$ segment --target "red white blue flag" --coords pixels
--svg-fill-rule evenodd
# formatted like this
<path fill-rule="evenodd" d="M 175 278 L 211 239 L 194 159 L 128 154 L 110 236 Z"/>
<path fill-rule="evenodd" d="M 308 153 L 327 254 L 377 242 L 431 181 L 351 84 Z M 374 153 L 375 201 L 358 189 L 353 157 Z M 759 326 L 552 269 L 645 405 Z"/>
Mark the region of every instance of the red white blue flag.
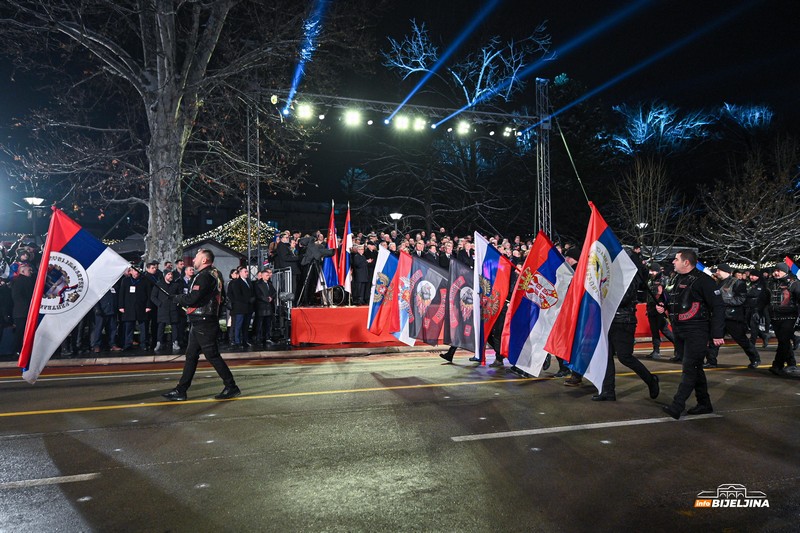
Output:
<path fill-rule="evenodd" d="M 786 256 L 784 260 L 784 261 L 789 268 L 792 274 L 797 277 L 800 270 L 800 268 L 794 263 L 790 257 Z"/>
<path fill-rule="evenodd" d="M 54 207 L 26 325 L 23 344 L 18 362 L 23 378 L 30 383 L 34 383 L 54 352 L 80 321 L 123 274 L 131 266 L 128 262 L 82 228 L 60 210 Z"/>
<path fill-rule="evenodd" d="M 485 363 L 484 347 L 489 338 L 493 327 L 505 305 L 509 290 L 511 272 L 514 268 L 512 263 L 504 256 L 481 235 L 476 231 L 474 235 L 475 249 L 475 266 L 473 274 L 474 300 L 480 304 L 473 314 L 473 320 L 475 336 L 475 348 L 474 352 L 481 360 L 481 364 Z"/>
<path fill-rule="evenodd" d="M 367 329 L 377 335 L 381 334 L 386 324 L 386 319 L 389 315 L 388 309 L 392 305 L 395 293 L 392 285 L 398 265 L 398 258 L 393 255 L 385 248 L 381 247 L 378 252 L 375 270 L 373 274 L 368 312 Z"/>
<path fill-rule="evenodd" d="M 624 250 L 614 234 L 593 204 L 588 202 L 592 212 L 582 252 L 560 313 L 557 318 L 544 348 L 547 352 L 564 359 L 572 370 L 584 376 L 602 392 L 602 384 L 608 362 L 608 332 L 617 309 L 637 271 L 636 265 Z"/>
<path fill-rule="evenodd" d="M 338 262 L 338 272 L 339 284 L 343 287 L 346 292 L 351 292 L 352 274 L 350 260 L 350 255 L 353 244 L 353 238 L 350 221 L 350 208 L 348 203 L 348 206 L 344 228 L 342 245 Z"/>
<path fill-rule="evenodd" d="M 501 353 L 505 355 L 511 364 L 534 376 L 539 376 L 547 355 L 544 346 L 562 306 L 574 271 L 565 261 L 563 257 L 544 233 L 540 231 L 536 238 L 523 266 L 512 294 L 502 334 Z"/>
<path fill-rule="evenodd" d="M 334 251 L 334 256 L 323 258 L 323 275 L 325 282 L 327 288 L 335 287 L 339 285 L 337 258 Z M 334 216 L 334 203 L 332 202 L 327 241 L 327 248 L 337 250 L 338 246 L 338 241 L 335 227 Z M 319 283 L 317 287 L 317 292 L 323 289 Z"/>

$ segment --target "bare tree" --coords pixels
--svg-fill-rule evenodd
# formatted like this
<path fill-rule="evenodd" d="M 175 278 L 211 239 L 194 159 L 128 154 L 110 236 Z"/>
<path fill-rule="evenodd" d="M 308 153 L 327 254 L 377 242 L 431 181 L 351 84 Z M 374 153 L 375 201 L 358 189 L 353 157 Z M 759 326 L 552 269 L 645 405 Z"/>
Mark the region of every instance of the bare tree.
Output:
<path fill-rule="evenodd" d="M 298 160 L 309 140 L 307 131 L 284 124 L 276 108 L 261 98 L 261 86 L 287 87 L 303 37 L 302 28 L 308 6 L 289 0 L 264 1 L 252 0 L 179 1 L 175 0 L 85 0 L 77 3 L 54 0 L 7 0 L 0 8 L 0 47 L 13 57 L 18 68 L 42 72 L 57 95 L 56 106 L 27 122 L 38 145 L 31 151 L 5 146 L 23 168 L 22 174 L 65 178 L 89 195 L 102 197 L 106 202 L 140 203 L 149 209 L 147 256 L 151 258 L 173 257 L 181 244 L 182 201 L 187 193 L 200 201 L 240 189 L 248 174 L 257 176 L 270 191 L 294 189 L 303 176 Z M 333 73 L 337 56 L 352 61 L 353 53 L 340 54 L 344 47 L 360 51 L 364 25 L 359 6 L 333 3 L 316 47 L 328 52 L 325 63 Z M 257 157 L 246 157 L 246 146 L 253 146 L 253 135 L 243 132 L 244 115 L 253 111 L 258 130 Z M 314 63 L 307 74 L 318 68 Z"/>
<path fill-rule="evenodd" d="M 713 190 L 703 195 L 702 215 L 696 220 L 696 232 L 689 233 L 690 238 L 700 247 L 724 260 L 736 260 L 759 266 L 800 247 L 800 234 L 797 230 L 798 213 L 800 209 L 800 144 L 795 138 L 783 138 L 776 141 L 772 150 L 767 154 L 756 148 L 750 153 L 744 164 L 732 168 L 729 180 L 718 183 Z"/>
<path fill-rule="evenodd" d="M 505 225 L 512 223 L 520 212 L 515 201 L 521 195 L 509 185 L 513 159 L 531 147 L 520 138 L 503 139 L 500 133 L 494 138 L 473 130 L 467 134 L 441 133 L 433 140 L 382 146 L 383 155 L 367 162 L 370 178 L 359 182 L 357 199 L 365 206 L 383 203 L 403 211 L 405 220 L 414 221 L 428 230 L 443 225 L 453 229 L 483 229 L 497 232 L 496 224 L 501 214 Z M 499 101 L 510 101 L 526 84 L 520 73 L 534 62 L 549 58 L 550 37 L 546 32 L 544 23 L 539 25 L 524 39 L 503 42 L 499 37 L 492 37 L 476 50 L 434 72 L 434 67 L 439 60 L 439 51 L 425 26 L 412 21 L 410 34 L 402 40 L 390 39 L 390 49 L 384 53 L 385 65 L 407 80 L 421 74 L 436 73 L 424 90 L 440 101 L 486 111 Z"/>
<path fill-rule="evenodd" d="M 617 229 L 622 238 L 641 244 L 645 254 L 655 256 L 661 249 L 672 247 L 679 236 L 684 234 L 688 227 L 690 209 L 669 181 L 664 164 L 658 158 L 648 157 L 636 157 L 630 168 L 623 173 L 620 180 L 614 182 L 612 189 L 616 206 L 615 214 L 619 224 Z"/>

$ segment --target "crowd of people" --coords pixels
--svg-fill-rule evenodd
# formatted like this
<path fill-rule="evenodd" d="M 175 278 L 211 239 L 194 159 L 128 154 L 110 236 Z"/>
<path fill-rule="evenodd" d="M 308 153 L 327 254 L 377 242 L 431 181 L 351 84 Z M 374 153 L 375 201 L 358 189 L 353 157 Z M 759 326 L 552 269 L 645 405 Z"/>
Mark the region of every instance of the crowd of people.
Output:
<path fill-rule="evenodd" d="M 132 266 L 75 329 L 61 347 L 61 357 L 73 357 L 94 352 L 135 350 L 162 353 L 180 353 L 186 348 L 188 335 L 186 310 L 169 297 L 188 293 L 195 268 L 178 259 L 174 261 L 148 262 L 142 270 Z M 283 231 L 270 246 L 264 265 L 260 268 L 242 266 L 229 272 L 223 304 L 228 325 L 220 340 L 234 350 L 243 350 L 255 345 L 263 348 L 273 343 L 273 320 L 279 293 L 272 281 L 273 269 L 284 269 L 293 279 L 294 305 L 311 305 L 325 302 L 326 291 L 317 291 L 324 258 L 339 254 L 341 250 L 329 250 L 323 232 L 303 235 L 299 232 Z M 742 347 L 753 369 L 762 363 L 757 345 L 760 338 L 762 350 L 773 336 L 778 340 L 776 360 L 770 368 L 773 373 L 795 372 L 796 366 L 793 352 L 799 342 L 794 332 L 800 306 L 800 285 L 784 262 L 769 270 L 749 269 L 737 270 L 722 262 L 712 273 L 725 305 L 724 331 Z M 379 247 L 395 254 L 405 251 L 447 269 L 451 260 L 457 260 L 472 268 L 474 264 L 474 248 L 471 235 L 450 235 L 441 227 L 438 232 L 403 234 L 395 230 L 354 234 L 350 252 L 351 278 L 351 305 L 367 305 Z M 14 350 L 19 352 L 38 266 L 39 249 L 31 243 L 21 241 L 4 253 L 3 274 L 0 278 L 0 331 L 12 332 Z M 647 358 L 660 360 L 662 335 L 672 343 L 675 317 L 670 318 L 668 296 L 680 274 L 669 261 L 660 263 L 642 256 L 641 248 L 636 246 L 629 253 L 646 274 L 636 290 L 635 303 L 647 303 L 647 317 L 652 335 L 653 349 Z M 522 265 L 533 241 L 517 235 L 512 239 L 494 235 L 487 239 L 515 265 Z M 709 341 L 703 363 L 707 369 L 716 366 L 718 347 Z M 580 254 L 573 244 L 556 245 L 572 265 L 576 263 Z M 580 384 L 580 376 L 573 375 L 563 362 L 555 376 L 567 378 L 566 384 Z M 679 349 L 670 361 L 683 361 Z M 442 356 L 452 360 L 452 350 Z"/>

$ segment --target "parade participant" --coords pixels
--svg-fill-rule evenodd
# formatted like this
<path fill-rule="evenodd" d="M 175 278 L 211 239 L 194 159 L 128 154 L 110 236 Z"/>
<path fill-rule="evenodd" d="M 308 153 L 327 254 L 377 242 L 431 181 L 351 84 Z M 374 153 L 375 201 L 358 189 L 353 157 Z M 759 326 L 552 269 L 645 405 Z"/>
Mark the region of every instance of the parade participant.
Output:
<path fill-rule="evenodd" d="M 618 307 L 609 330 L 608 341 L 608 362 L 602 386 L 602 392 L 592 396 L 592 401 L 616 401 L 615 388 L 615 372 L 614 355 L 623 364 L 635 372 L 645 383 L 648 387 L 650 399 L 656 399 L 660 392 L 659 381 L 658 377 L 650 372 L 641 361 L 633 356 L 637 320 L 636 315 L 636 309 L 638 298 L 638 288 L 642 282 L 641 271 L 633 279 Z"/>
<path fill-rule="evenodd" d="M 652 338 L 653 350 L 647 357 L 654 360 L 661 359 L 660 347 L 661 343 L 661 334 L 674 344 L 674 337 L 668 326 L 667 320 L 664 314 L 660 314 L 656 310 L 657 303 L 665 304 L 664 293 L 664 282 L 660 264 L 656 262 L 652 262 L 649 266 L 649 277 L 647 283 L 648 290 L 646 297 L 646 312 Z"/>
<path fill-rule="evenodd" d="M 677 253 L 673 263 L 676 274 L 674 282 L 667 294 L 667 300 L 674 330 L 676 352 L 682 353 L 682 373 L 681 382 L 671 404 L 663 407 L 664 412 L 675 419 L 679 419 L 684 410 L 686 402 L 694 390 L 698 405 L 686 411 L 690 414 L 702 414 L 714 412 L 708 391 L 707 381 L 703 368 L 709 340 L 718 346 L 723 344 L 724 318 L 724 304 L 713 280 L 708 276 L 697 270 L 697 255 L 693 250 L 685 249 Z M 663 305 L 656 305 L 658 312 L 663 314 L 666 310 Z"/>
<path fill-rule="evenodd" d="M 769 371 L 776 375 L 781 375 L 785 372 L 790 374 L 797 373 L 796 361 L 793 351 L 793 345 L 794 327 L 800 311 L 800 282 L 789 274 L 789 269 L 786 263 L 781 262 L 774 267 L 773 278 L 768 284 L 770 296 L 770 315 L 772 324 L 778 344 L 774 360 Z"/>
<path fill-rule="evenodd" d="M 189 340 L 186 352 L 186 359 L 182 375 L 176 387 L 161 396 L 172 401 L 183 401 L 187 399 L 187 392 L 191 385 L 198 363 L 201 350 L 223 381 L 224 389 L 214 399 L 225 400 L 239 396 L 241 393 L 229 368 L 220 355 L 218 341 L 220 307 L 224 294 L 222 274 L 213 266 L 214 256 L 212 251 L 199 248 L 192 264 L 196 271 L 188 293 L 184 295 L 171 296 L 179 305 L 186 307 L 190 325 Z"/>
<path fill-rule="evenodd" d="M 757 368 L 760 363 L 760 356 L 754 345 L 747 336 L 747 316 L 745 304 L 747 297 L 747 289 L 745 283 L 732 275 L 732 268 L 726 263 L 721 263 L 717 269 L 717 276 L 719 280 L 718 287 L 725 306 L 725 330 L 742 348 L 750 360 L 749 368 Z M 713 368 L 717 366 L 717 358 L 719 347 L 715 345 L 709 345 L 708 362 L 704 367 Z"/>
<path fill-rule="evenodd" d="M 766 313 L 765 309 L 769 304 L 770 298 L 766 283 L 763 279 L 759 270 L 754 269 L 749 272 L 749 280 L 745 305 L 747 309 L 747 323 L 750 330 L 750 339 L 754 346 L 759 336 L 762 340 L 762 348 L 766 348 L 771 334 L 768 330 L 768 321 L 765 321 L 765 330 L 761 331 L 760 324 L 762 318 L 766 318 Z"/>

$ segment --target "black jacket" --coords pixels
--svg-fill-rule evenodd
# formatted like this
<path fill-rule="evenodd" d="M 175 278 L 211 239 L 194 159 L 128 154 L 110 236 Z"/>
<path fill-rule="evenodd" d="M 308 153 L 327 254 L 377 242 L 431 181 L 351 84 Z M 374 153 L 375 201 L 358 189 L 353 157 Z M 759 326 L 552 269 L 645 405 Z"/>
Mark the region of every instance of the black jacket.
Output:
<path fill-rule="evenodd" d="M 177 304 L 186 308 L 189 320 L 202 319 L 211 317 L 216 318 L 220 316 L 222 309 L 221 303 L 225 296 L 223 279 L 221 274 L 214 266 L 209 266 L 197 272 L 192 279 L 187 293 L 173 296 Z"/>
<path fill-rule="evenodd" d="M 292 274 L 299 274 L 300 270 L 300 257 L 296 248 L 293 253 L 289 244 L 281 242 L 278 245 L 276 249 L 275 260 L 275 268 L 291 268 Z"/>
<path fill-rule="evenodd" d="M 366 283 L 370 281 L 367 259 L 363 254 L 356 253 L 351 255 L 351 262 L 353 274 L 352 275 L 352 283 Z"/>
<path fill-rule="evenodd" d="M 262 280 L 257 280 L 254 285 L 255 293 L 255 310 L 256 316 L 271 316 L 275 314 L 275 304 L 277 296 L 277 292 L 271 281 L 265 282 Z"/>
<path fill-rule="evenodd" d="M 232 315 L 244 315 L 252 313 L 255 301 L 255 294 L 253 288 L 253 281 L 246 282 L 240 278 L 236 278 L 230 282 L 228 290 L 228 297 L 230 301 L 230 309 Z"/>
<path fill-rule="evenodd" d="M 123 310 L 121 316 L 121 321 L 143 321 L 147 319 L 146 309 L 152 307 L 152 302 L 150 298 L 153 285 L 150 280 L 141 275 L 137 278 L 130 277 L 124 277 L 120 286 L 120 291 L 118 295 L 118 308 Z"/>
<path fill-rule="evenodd" d="M 708 332 L 710 324 L 711 338 L 723 338 L 725 323 L 725 306 L 716 284 L 710 277 L 695 268 L 686 274 L 679 274 L 675 277 L 674 284 L 670 286 L 667 298 L 673 327 L 692 329 L 704 329 Z"/>
<path fill-rule="evenodd" d="M 157 307 L 157 322 L 174 324 L 178 322 L 180 314 L 179 307 L 174 298 L 170 298 L 170 296 L 176 296 L 183 293 L 183 283 L 174 281 L 168 284 L 163 279 L 151 290 L 151 299 Z"/>
<path fill-rule="evenodd" d="M 746 314 L 745 303 L 747 299 L 747 289 L 745 283 L 731 275 L 727 278 L 719 283 L 718 287 L 725 306 L 725 316 L 727 320 L 732 320 L 742 322 L 746 321 Z"/>
<path fill-rule="evenodd" d="M 33 294 L 36 280 L 33 275 L 29 276 L 18 275 L 11 281 L 11 297 L 13 302 L 12 313 L 12 317 L 17 318 L 27 317 L 29 313 L 29 309 Z"/>

